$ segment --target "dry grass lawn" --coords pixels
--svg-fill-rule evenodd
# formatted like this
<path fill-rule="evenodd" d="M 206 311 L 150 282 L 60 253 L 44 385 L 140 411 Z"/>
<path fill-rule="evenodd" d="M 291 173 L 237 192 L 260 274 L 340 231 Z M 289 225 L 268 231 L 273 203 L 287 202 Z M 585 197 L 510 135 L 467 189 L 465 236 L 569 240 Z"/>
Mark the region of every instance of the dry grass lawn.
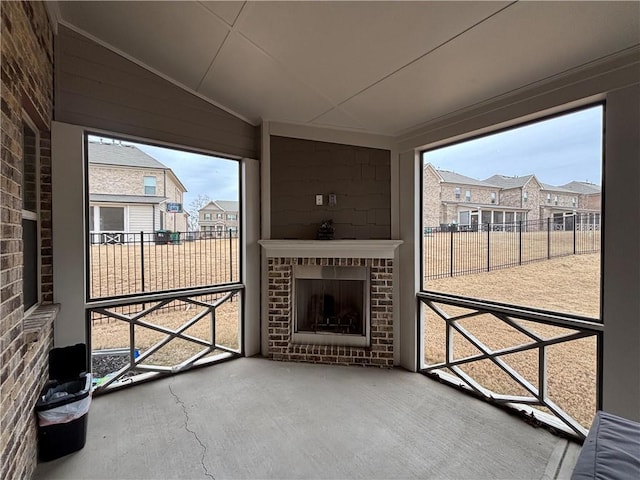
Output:
<path fill-rule="evenodd" d="M 431 280 L 426 283 L 427 289 L 472 297 L 528 306 L 561 312 L 569 312 L 595 318 L 599 318 L 600 254 L 589 254 L 563 257 L 522 266 L 479 274 Z M 595 410 L 596 386 L 596 346 L 595 337 L 547 347 L 548 392 L 551 399 L 586 427 L 590 426 Z M 529 338 L 488 314 L 461 322 L 473 335 L 492 349 L 502 348 L 528 343 Z M 486 387 L 498 393 L 526 395 L 525 391 L 488 359 L 463 367 L 465 371 Z M 444 361 L 445 330 L 444 322 L 431 312 L 424 315 L 425 329 L 425 362 L 434 363 Z M 537 350 L 502 357 L 505 361 L 534 385 L 538 386 L 538 363 Z M 522 324 L 544 338 L 567 333 L 571 330 L 528 322 Z M 455 357 L 477 354 L 477 350 L 457 333 L 454 340 Z M 464 310 L 444 306 L 445 311 L 451 314 L 465 313 Z"/>

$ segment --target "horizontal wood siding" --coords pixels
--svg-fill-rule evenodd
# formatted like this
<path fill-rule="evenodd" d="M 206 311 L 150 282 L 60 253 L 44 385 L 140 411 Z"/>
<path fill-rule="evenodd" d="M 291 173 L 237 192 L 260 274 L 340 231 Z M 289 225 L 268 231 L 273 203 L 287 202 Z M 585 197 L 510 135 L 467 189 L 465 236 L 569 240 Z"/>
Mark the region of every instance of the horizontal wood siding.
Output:
<path fill-rule="evenodd" d="M 149 205 L 131 205 L 129 208 L 129 231 L 137 233 L 142 231 L 147 232 L 153 232 L 154 228 L 153 221 L 153 206 Z"/>
<path fill-rule="evenodd" d="M 61 25 L 56 41 L 56 85 L 55 120 L 90 127 L 141 137 L 152 140 L 212 151 L 233 156 L 258 158 L 257 141 L 258 131 L 256 127 L 184 90 L 89 39 Z"/>

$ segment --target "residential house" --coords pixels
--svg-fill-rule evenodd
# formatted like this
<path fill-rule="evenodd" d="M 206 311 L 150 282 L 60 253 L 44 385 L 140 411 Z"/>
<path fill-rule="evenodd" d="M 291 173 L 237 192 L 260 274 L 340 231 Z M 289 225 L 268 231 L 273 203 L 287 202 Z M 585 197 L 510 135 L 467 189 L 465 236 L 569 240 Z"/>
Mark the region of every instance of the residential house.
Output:
<path fill-rule="evenodd" d="M 359 261 L 380 244 L 398 247 L 376 263 L 380 298 L 373 314 L 385 324 L 377 332 L 385 347 L 374 360 L 413 372 L 423 370 L 421 345 L 428 336 L 421 323 L 420 250 L 418 225 L 421 151 L 602 102 L 603 118 L 604 180 L 601 307 L 600 330 L 597 396 L 602 410 L 640 422 L 640 295 L 640 275 L 640 229 L 640 190 L 640 28 L 639 2 L 294 2 L 15 2 L 0 2 L 2 28 L 0 234 L 0 350 L 0 478 L 31 478 L 37 465 L 37 429 L 33 407 L 48 376 L 47 357 L 51 348 L 89 341 L 88 317 L 95 305 L 86 301 L 85 144 L 87 134 L 102 130 L 124 138 L 226 155 L 241 164 L 243 239 L 238 245 L 242 275 L 233 292 L 241 305 L 239 355 L 275 357 L 270 347 L 291 332 L 289 294 L 275 289 L 287 285 L 291 264 L 303 256 L 321 262 L 341 254 L 342 245 L 366 245 L 352 255 Z M 469 476 L 475 465 L 449 431 L 460 422 L 455 417 L 457 391 L 451 391 L 451 410 L 435 409 L 430 417 L 444 416 L 453 427 L 414 433 L 429 441 L 420 458 L 444 449 L 462 468 L 448 476 Z M 274 220 L 294 215 L 298 226 L 314 215 L 353 226 L 355 241 L 314 243 L 313 230 L 272 235 Z M 91 462 L 90 473 L 109 478 L 122 450 L 107 440 L 100 446 L 49 466 L 62 469 L 97 452 L 103 462 Z M 184 458 L 196 458 L 189 473 L 210 475 L 197 444 L 185 446 L 177 457 L 165 444 L 153 457 L 179 465 Z M 486 425 L 487 438 L 476 441 L 472 448 L 490 461 L 504 447 L 497 422 Z M 348 471 L 359 477 L 361 463 L 351 461 L 361 451 L 380 452 L 379 464 L 422 474 L 430 470 L 406 470 L 384 458 L 389 446 L 373 448 L 358 441 L 361 450 L 348 455 Z M 292 472 L 302 462 L 286 448 L 256 443 L 252 452 L 267 452 L 281 469 L 293 458 Z M 233 395 L 259 395 L 242 380 L 249 369 L 224 377 Z M 505 469 L 523 459 L 514 454 L 481 471 L 485 477 L 510 476 Z M 290 353 L 319 362 L 335 350 L 292 346 Z M 531 428 L 531 438 L 517 438 L 517 448 L 524 456 L 541 437 Z M 166 416 L 185 414 L 165 387 Z M 367 417 L 362 426 L 382 424 L 372 407 L 350 416 Z M 441 386 L 419 376 L 409 381 L 444 396 Z M 415 458 L 415 445 L 396 444 L 397 458 Z M 335 205 L 315 205 L 318 195 L 335 194 Z M 407 373 L 394 368 L 387 376 L 401 386 Z M 308 466 L 309 476 L 327 476 L 320 463 Z M 267 260 L 259 241 L 282 252 Z M 537 475 L 557 470 L 544 458 Z M 342 403 L 357 407 L 363 397 L 347 396 Z M 247 461 L 234 462 L 264 468 L 256 454 Z M 491 208 L 490 187 L 475 186 L 490 197 L 479 202 Z M 546 452 L 565 452 L 564 445 L 545 445 Z M 296 390 L 281 376 L 289 395 L 298 399 Z M 241 426 L 250 436 L 257 421 Z M 372 167 L 372 156 L 364 148 L 383 158 Z M 517 420 L 505 415 L 500 421 L 510 426 Z M 118 423 L 135 411 L 108 419 Z M 358 347 L 338 347 L 345 356 Z M 207 390 L 225 387 L 205 381 Z M 146 293 L 136 299 L 150 306 Z M 144 409 L 144 398 L 130 406 Z M 125 190 L 106 195 L 135 195 Z M 306 238 L 287 244 L 282 238 Z M 260 308 L 274 304 L 275 314 Z M 163 376 L 178 371 L 165 366 Z M 130 435 L 138 448 L 145 442 Z M 172 291 L 162 301 L 178 298 Z M 370 435 L 372 443 L 386 435 Z M 185 424 L 182 416 L 170 424 Z M 279 269 L 267 277 L 269 266 Z"/>
<path fill-rule="evenodd" d="M 445 229 L 450 225 L 457 225 L 462 229 L 478 230 L 478 224 L 496 223 L 512 225 L 516 222 L 526 219 L 527 208 L 516 204 L 503 201 L 501 187 L 491 182 L 479 180 L 453 172 L 436 169 L 431 163 L 424 166 L 423 181 L 424 227 L 428 229 L 439 227 Z"/>
<path fill-rule="evenodd" d="M 88 219 L 92 242 L 99 243 L 114 243 L 138 241 L 140 232 L 149 234 L 161 229 L 183 232 L 187 230 L 187 213 L 182 209 L 183 199 L 186 188 L 171 169 L 133 145 L 114 140 L 104 141 L 88 141 L 89 185 L 89 210 Z M 144 241 L 152 240 L 147 236 Z"/>
<path fill-rule="evenodd" d="M 520 222 L 527 222 L 527 229 L 550 228 L 566 230 L 573 228 L 574 216 L 577 220 L 577 228 L 598 229 L 600 224 L 600 210 L 586 208 L 587 202 L 592 206 L 596 206 L 599 198 L 599 188 L 594 185 L 583 185 L 579 182 L 573 182 L 561 187 L 540 182 L 533 174 L 522 176 L 508 176 L 497 174 L 483 180 L 479 180 L 453 172 L 436 169 L 432 164 L 426 164 L 423 170 L 423 214 L 424 228 L 431 231 L 435 226 L 446 230 L 452 225 L 461 230 L 477 230 L 479 225 L 491 224 L 494 230 L 512 229 Z"/>
<path fill-rule="evenodd" d="M 199 229 L 203 237 L 210 237 L 237 236 L 238 232 L 239 218 L 239 201 L 216 200 L 210 202 L 198 211 L 198 217 Z"/>

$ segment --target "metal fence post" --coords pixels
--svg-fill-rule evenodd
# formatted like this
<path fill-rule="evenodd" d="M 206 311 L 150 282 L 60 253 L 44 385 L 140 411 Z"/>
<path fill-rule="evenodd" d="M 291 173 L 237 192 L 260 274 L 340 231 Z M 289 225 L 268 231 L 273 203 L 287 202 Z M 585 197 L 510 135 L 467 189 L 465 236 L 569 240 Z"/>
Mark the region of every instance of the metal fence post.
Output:
<path fill-rule="evenodd" d="M 577 217 L 576 219 L 576 214 L 574 214 L 573 219 L 573 253 L 574 255 L 577 253 L 576 246 L 576 223 Z"/>
<path fill-rule="evenodd" d="M 145 290 L 145 286 L 144 257 L 144 232 L 142 231 L 140 232 L 141 254 L 141 291 L 144 292 Z"/>
<path fill-rule="evenodd" d="M 233 244 L 232 235 L 232 230 L 231 227 L 228 231 L 229 235 L 229 265 L 230 269 L 229 274 L 229 281 L 233 283 L 233 261 L 232 248 Z"/>
<path fill-rule="evenodd" d="M 453 231 L 450 227 L 450 276 L 453 277 L 454 271 L 454 248 Z"/>
<path fill-rule="evenodd" d="M 551 230 L 550 228 L 551 224 L 551 217 L 547 217 L 547 233 L 548 231 L 547 240 L 547 259 L 551 259 L 551 250 L 550 252 L 551 244 L 551 238 L 550 234 Z"/>
<path fill-rule="evenodd" d="M 519 223 L 519 261 L 519 265 L 522 265 L 522 220 L 520 220 Z"/>
<path fill-rule="evenodd" d="M 490 237 L 491 225 L 488 221 L 487 226 L 487 272 L 491 271 L 490 270 Z"/>

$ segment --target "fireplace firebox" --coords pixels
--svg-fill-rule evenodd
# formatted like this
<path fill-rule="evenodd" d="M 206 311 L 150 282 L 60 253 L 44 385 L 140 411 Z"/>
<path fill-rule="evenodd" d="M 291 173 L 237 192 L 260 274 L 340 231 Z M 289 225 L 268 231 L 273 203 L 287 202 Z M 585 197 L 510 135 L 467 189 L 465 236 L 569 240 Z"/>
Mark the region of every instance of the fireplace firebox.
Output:
<path fill-rule="evenodd" d="M 292 292 L 294 309 L 292 343 L 324 345 L 368 346 L 370 334 L 369 319 L 370 304 L 369 297 L 370 287 L 368 266 L 340 266 L 296 265 L 293 270 L 294 279 Z"/>

